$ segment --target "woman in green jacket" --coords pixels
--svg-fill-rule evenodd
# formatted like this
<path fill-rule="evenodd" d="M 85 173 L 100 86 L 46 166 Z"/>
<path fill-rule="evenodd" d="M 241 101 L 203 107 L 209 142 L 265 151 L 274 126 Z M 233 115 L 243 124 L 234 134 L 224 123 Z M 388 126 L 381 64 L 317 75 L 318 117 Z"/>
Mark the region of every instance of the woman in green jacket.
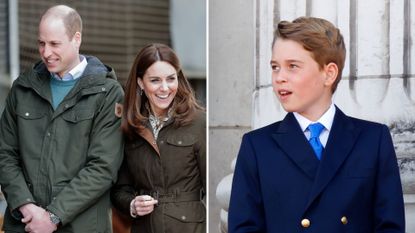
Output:
<path fill-rule="evenodd" d="M 137 55 L 131 70 L 126 86 L 126 94 L 122 112 L 123 119 L 122 128 L 126 140 L 124 161 L 120 170 L 118 180 L 111 193 L 112 202 L 116 208 L 133 219 L 132 223 L 131 232 L 149 232 L 153 233 L 164 232 L 191 233 L 206 232 L 206 212 L 203 200 L 206 184 L 206 114 L 196 102 L 192 88 L 182 72 L 178 58 L 172 49 L 162 44 L 150 44 L 142 49 Z"/>

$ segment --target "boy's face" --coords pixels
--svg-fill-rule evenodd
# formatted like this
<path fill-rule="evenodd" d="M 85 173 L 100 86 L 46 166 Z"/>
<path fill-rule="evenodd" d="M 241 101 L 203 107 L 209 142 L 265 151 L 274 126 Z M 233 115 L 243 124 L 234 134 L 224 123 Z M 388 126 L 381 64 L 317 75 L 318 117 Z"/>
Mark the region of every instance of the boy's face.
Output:
<path fill-rule="evenodd" d="M 302 45 L 292 40 L 277 39 L 273 47 L 271 63 L 272 71 L 272 83 L 274 92 L 280 101 L 284 109 L 288 112 L 296 112 L 311 120 L 318 120 L 321 116 L 328 108 L 331 103 L 331 91 L 330 89 L 332 82 L 328 82 L 328 74 L 325 66 L 320 71 L 318 63 L 313 58 L 311 53 L 304 49 Z"/>

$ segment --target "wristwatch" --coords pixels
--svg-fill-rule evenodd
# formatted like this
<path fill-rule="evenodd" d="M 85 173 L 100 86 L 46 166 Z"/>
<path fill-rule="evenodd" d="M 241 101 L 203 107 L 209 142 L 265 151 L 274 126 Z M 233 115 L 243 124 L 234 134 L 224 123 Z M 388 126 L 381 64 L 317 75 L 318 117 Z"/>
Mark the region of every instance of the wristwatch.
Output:
<path fill-rule="evenodd" d="M 61 222 L 60 218 L 56 215 L 49 211 L 48 214 L 49 212 L 50 219 L 53 224 L 57 225 Z"/>

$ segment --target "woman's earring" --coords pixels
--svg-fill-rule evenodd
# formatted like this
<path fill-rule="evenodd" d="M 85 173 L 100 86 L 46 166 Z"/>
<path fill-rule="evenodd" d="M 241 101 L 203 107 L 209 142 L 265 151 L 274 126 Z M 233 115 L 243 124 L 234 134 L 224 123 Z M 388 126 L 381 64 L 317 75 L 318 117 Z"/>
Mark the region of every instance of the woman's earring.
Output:
<path fill-rule="evenodd" d="M 140 92 L 139 93 L 141 97 L 143 93 L 143 90 L 144 89 L 140 88 Z"/>

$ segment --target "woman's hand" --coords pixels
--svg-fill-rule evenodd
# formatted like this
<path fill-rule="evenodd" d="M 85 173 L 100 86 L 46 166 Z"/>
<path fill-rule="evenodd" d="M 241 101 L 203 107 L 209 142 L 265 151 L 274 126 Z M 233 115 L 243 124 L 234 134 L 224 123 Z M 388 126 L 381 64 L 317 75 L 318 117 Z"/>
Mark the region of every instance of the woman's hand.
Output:
<path fill-rule="evenodd" d="M 139 195 L 141 196 L 137 196 L 132 200 L 131 205 L 131 214 L 134 218 L 134 214 L 135 215 L 141 216 L 149 214 L 154 210 L 154 205 L 155 205 L 159 202 L 152 197 L 148 195 Z"/>

